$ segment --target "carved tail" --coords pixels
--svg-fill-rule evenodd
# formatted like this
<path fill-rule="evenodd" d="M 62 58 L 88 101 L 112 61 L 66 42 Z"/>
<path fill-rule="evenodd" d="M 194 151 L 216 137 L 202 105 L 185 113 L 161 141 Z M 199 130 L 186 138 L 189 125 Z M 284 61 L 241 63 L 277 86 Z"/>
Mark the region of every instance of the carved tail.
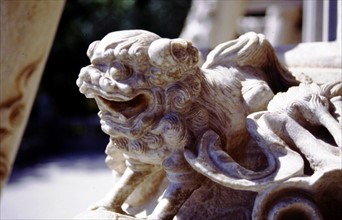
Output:
<path fill-rule="evenodd" d="M 208 54 L 206 62 L 202 66 L 203 68 L 212 69 L 219 65 L 228 66 L 238 66 L 240 67 L 249 66 L 263 71 L 265 75 L 260 77 L 265 78 L 274 93 L 277 93 L 281 91 L 285 91 L 290 87 L 299 85 L 299 83 L 279 60 L 272 46 L 263 34 L 257 34 L 253 32 L 249 32 L 239 37 L 238 39 L 226 42 L 219 45 Z"/>
<path fill-rule="evenodd" d="M 275 138 L 269 138 L 263 129 L 259 129 L 257 123 L 253 120 L 258 120 L 265 112 L 259 112 L 253 114 L 249 124 L 249 129 L 257 142 L 260 149 L 263 152 L 267 159 L 268 165 L 265 169 L 258 171 L 248 170 L 238 163 L 227 153 L 222 150 L 222 146 L 219 135 L 211 130 L 206 131 L 201 138 L 198 144 L 196 152 L 186 148 L 184 152 L 184 157 L 195 170 L 215 182 L 224 186 L 237 190 L 245 190 L 258 192 L 262 191 L 276 183 L 284 181 L 292 177 L 300 175 L 303 173 L 303 159 L 298 153 L 283 145 L 282 140 Z"/>

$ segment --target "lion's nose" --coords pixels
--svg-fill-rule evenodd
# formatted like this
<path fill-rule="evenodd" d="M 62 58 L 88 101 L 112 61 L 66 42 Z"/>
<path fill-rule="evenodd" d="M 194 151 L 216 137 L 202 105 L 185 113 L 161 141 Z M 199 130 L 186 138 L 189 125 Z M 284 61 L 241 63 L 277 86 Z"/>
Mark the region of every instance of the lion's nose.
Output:
<path fill-rule="evenodd" d="M 79 79 L 80 80 L 81 80 L 85 82 L 90 82 L 91 80 L 91 79 L 88 73 L 87 68 L 88 67 L 84 67 L 80 70 Z"/>
<path fill-rule="evenodd" d="M 88 84 L 91 80 L 91 79 L 90 75 L 89 75 L 86 67 L 83 67 L 80 71 L 78 78 L 76 82 L 77 85 L 80 89 L 85 81 L 86 84 L 87 82 Z"/>
<path fill-rule="evenodd" d="M 96 69 L 88 67 L 83 67 L 80 72 L 79 77 L 77 81 L 77 82 L 81 84 L 83 82 L 95 85 L 97 85 L 99 84 L 99 80 L 101 76 L 101 73 Z"/>

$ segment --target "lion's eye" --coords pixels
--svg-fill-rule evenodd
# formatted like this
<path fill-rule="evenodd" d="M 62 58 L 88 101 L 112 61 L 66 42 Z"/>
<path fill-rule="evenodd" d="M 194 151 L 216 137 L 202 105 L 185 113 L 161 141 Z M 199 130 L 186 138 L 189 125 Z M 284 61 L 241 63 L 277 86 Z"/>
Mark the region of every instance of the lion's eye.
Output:
<path fill-rule="evenodd" d="M 131 77 L 133 71 L 132 70 L 130 67 L 118 62 L 114 62 L 111 66 L 109 72 L 110 76 L 115 80 L 124 80 L 129 78 L 130 77 Z"/>
<path fill-rule="evenodd" d="M 106 72 L 108 68 L 108 66 L 106 64 L 98 63 L 93 65 L 95 66 L 95 67 L 102 72 Z"/>
<path fill-rule="evenodd" d="M 108 68 L 107 64 L 105 62 L 104 63 L 102 59 L 96 58 L 91 61 L 91 62 L 95 68 L 99 69 L 102 72 L 106 72 Z"/>
<path fill-rule="evenodd" d="M 113 67 L 110 67 L 109 73 L 112 78 L 116 80 L 119 80 L 123 78 L 123 75 L 121 70 L 117 68 Z"/>

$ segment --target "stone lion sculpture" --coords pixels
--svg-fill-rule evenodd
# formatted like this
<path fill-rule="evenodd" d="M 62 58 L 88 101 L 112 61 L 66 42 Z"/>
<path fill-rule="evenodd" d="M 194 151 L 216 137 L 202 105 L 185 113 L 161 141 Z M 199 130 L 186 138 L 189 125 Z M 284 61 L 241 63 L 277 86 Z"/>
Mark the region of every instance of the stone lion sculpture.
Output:
<path fill-rule="evenodd" d="M 341 207 L 342 209 L 342 190 L 341 186 L 342 176 L 342 81 L 331 82 L 320 85 L 313 83 L 309 84 L 303 83 L 298 86 L 290 88 L 286 93 L 280 92 L 269 103 L 266 111 L 253 113 L 247 117 L 249 126 L 255 128 L 250 130 L 255 139 L 263 140 L 263 145 L 273 145 L 277 143 L 284 148 L 289 147 L 302 155 L 305 162 L 303 175 L 289 179 L 280 184 L 275 184 L 262 192 L 260 192 L 255 201 L 252 215 L 254 219 L 283 219 L 286 215 L 288 219 L 338 219 L 342 218 Z"/>
<path fill-rule="evenodd" d="M 166 189 L 147 219 L 171 219 L 175 216 L 182 217 L 182 208 L 187 207 L 191 198 L 199 195 L 203 186 L 214 184 L 216 188 L 224 187 L 228 192 L 226 198 L 233 192 L 245 193 L 242 200 L 249 203 L 255 199 L 256 194 L 276 183 L 304 173 L 303 157 L 288 145 L 272 144 L 261 141 L 266 136 L 258 133 L 258 129 L 248 122 L 247 116 L 253 113 L 265 110 L 276 93 L 286 91 L 291 87 L 300 84 L 278 60 L 270 43 L 260 34 L 248 33 L 235 40 L 220 44 L 208 56 L 202 67 L 197 66 L 199 51 L 188 41 L 181 39 L 170 39 L 162 38 L 150 32 L 141 30 L 114 31 L 99 41 L 95 41 L 89 47 L 87 54 L 92 64 L 82 69 L 76 82 L 80 90 L 86 97 L 95 99 L 100 111 L 101 128 L 110 138 L 106 151 L 108 156 L 106 161 L 113 170 L 118 151 L 123 155 L 126 167 L 119 180 L 102 200 L 93 206 L 91 210 L 107 210 L 126 218 L 135 218 L 123 210 L 122 206 L 135 189 L 142 185 L 157 190 L 159 184 L 152 182 L 158 180 L 156 173 L 167 173 Z M 209 213 L 215 213 L 214 204 Z M 226 212 L 226 217 L 232 214 L 232 210 Z M 142 197 L 148 196 L 142 192 Z"/>

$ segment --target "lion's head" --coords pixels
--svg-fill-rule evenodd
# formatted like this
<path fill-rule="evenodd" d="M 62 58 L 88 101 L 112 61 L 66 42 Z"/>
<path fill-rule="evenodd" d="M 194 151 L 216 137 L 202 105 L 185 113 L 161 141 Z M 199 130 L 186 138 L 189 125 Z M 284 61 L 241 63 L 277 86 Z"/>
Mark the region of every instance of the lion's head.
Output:
<path fill-rule="evenodd" d="M 130 31 L 121 31 L 113 32 L 107 35 L 100 41 L 93 42 L 89 47 L 87 54 L 91 62 L 89 66 L 82 68 L 77 81 L 80 90 L 86 97 L 95 99 L 100 110 L 99 114 L 101 121 L 103 131 L 113 137 L 126 137 L 132 139 L 136 139 L 140 137 L 149 129 L 158 122 L 159 118 L 168 111 L 179 110 L 185 108 L 189 108 L 191 97 L 199 91 L 199 82 L 195 85 L 192 83 L 184 83 L 190 78 L 193 82 L 195 77 L 191 75 L 199 69 L 196 65 L 198 61 L 198 50 L 192 46 L 190 42 L 182 39 L 175 39 L 173 40 L 161 38 L 153 33 L 141 30 L 132 30 Z"/>

